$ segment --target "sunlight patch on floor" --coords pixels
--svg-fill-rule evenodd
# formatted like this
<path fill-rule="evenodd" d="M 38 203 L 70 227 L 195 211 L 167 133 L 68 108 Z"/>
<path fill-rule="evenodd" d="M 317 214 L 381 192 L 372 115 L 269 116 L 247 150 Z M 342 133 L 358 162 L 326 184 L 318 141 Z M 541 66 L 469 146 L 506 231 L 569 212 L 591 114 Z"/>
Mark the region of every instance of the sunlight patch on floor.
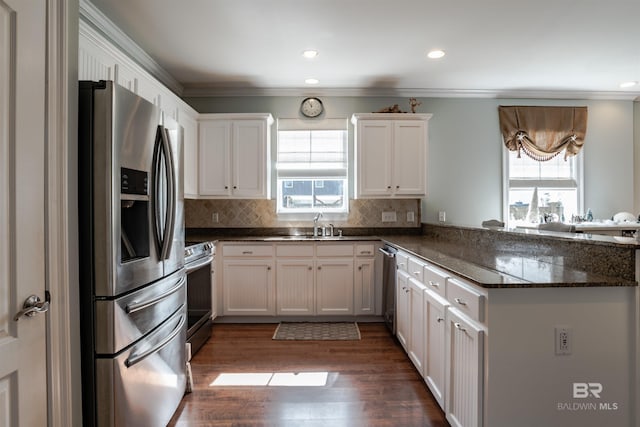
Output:
<path fill-rule="evenodd" d="M 211 387 L 220 386 L 267 386 L 322 387 L 327 385 L 328 372 L 293 372 L 291 373 L 221 373 L 210 385 Z"/>

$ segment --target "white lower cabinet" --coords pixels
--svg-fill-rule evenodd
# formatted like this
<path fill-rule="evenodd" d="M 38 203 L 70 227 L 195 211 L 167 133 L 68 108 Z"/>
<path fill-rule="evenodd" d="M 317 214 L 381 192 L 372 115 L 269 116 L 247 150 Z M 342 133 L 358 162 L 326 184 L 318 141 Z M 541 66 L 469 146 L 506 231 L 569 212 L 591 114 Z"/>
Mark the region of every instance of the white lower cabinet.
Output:
<path fill-rule="evenodd" d="M 316 315 L 351 315 L 354 313 L 353 306 L 353 295 L 354 289 L 353 278 L 354 274 L 353 269 L 354 263 L 353 258 L 338 258 L 334 259 L 318 259 L 316 269 Z"/>
<path fill-rule="evenodd" d="M 273 267 L 273 258 L 268 259 L 238 259 L 224 260 L 223 265 L 224 295 L 224 302 L 223 315 L 275 315 L 275 291 L 274 287 L 275 271 Z"/>
<path fill-rule="evenodd" d="M 366 258 L 362 259 L 356 259 L 354 269 L 354 311 L 356 315 L 371 315 L 375 314 L 375 305 L 376 301 L 375 294 L 375 260 L 372 258 Z"/>
<path fill-rule="evenodd" d="M 409 325 L 410 320 L 409 309 L 409 276 L 406 272 L 398 269 L 396 279 L 396 337 L 405 350 L 408 351 L 409 331 L 410 326 Z"/>
<path fill-rule="evenodd" d="M 375 250 L 377 243 L 356 244 L 344 242 L 286 243 L 252 243 L 231 242 L 222 244 L 222 253 L 217 281 L 222 285 L 222 314 L 229 316 L 257 316 L 380 315 L 381 287 L 377 285 L 380 275 L 376 273 Z"/>
<path fill-rule="evenodd" d="M 483 408 L 484 346 L 485 329 L 453 307 L 446 310 L 446 318 L 447 377 L 445 407 L 446 418 L 453 427 L 480 427 L 483 423 Z"/>
<path fill-rule="evenodd" d="M 445 408 L 446 360 L 446 322 L 445 315 L 449 303 L 433 291 L 426 291 L 424 296 L 425 336 L 425 360 L 423 372 L 423 376 L 426 383 L 441 408 Z"/>
<path fill-rule="evenodd" d="M 278 259 L 276 263 L 276 279 L 277 315 L 314 315 L 314 279 L 315 275 L 313 258 L 310 259 Z"/>
<path fill-rule="evenodd" d="M 409 333 L 408 342 L 408 356 L 420 374 L 423 375 L 425 352 L 425 330 L 424 307 L 424 297 L 426 286 L 414 278 L 410 278 L 408 282 Z"/>

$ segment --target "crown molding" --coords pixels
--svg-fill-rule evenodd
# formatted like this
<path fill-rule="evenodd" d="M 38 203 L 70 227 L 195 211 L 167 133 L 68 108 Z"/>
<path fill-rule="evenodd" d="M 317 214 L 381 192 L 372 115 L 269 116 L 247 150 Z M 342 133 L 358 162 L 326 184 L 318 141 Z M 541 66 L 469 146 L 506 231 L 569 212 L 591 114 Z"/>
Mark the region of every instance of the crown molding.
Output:
<path fill-rule="evenodd" d="M 133 40 L 111 21 L 107 16 L 88 0 L 79 0 L 79 14 L 80 20 L 85 22 L 100 33 L 142 68 L 167 87 L 179 96 L 183 95 L 184 86 L 164 69 Z"/>
<path fill-rule="evenodd" d="M 566 99 L 589 100 L 615 100 L 636 101 L 640 100 L 640 92 L 606 91 L 537 90 L 483 90 L 461 89 L 387 88 L 289 88 L 225 87 L 215 84 L 184 84 L 183 97 L 226 97 L 249 96 L 298 96 L 353 97 L 411 97 L 434 98 L 482 98 L 505 99 Z"/>

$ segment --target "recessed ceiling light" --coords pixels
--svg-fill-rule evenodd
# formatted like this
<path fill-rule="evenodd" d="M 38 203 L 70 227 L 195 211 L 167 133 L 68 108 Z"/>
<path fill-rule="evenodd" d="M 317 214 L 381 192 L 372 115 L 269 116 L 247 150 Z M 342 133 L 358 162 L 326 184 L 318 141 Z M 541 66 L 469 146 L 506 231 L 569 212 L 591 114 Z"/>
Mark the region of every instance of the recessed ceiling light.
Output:
<path fill-rule="evenodd" d="M 307 78 L 306 80 L 305 78 L 305 83 L 311 85 L 315 85 L 319 83 L 319 80 L 314 78 Z"/>
<path fill-rule="evenodd" d="M 436 49 L 428 52 L 427 56 L 432 59 L 438 59 L 443 57 L 444 55 L 445 57 L 445 52 L 442 50 Z"/>
<path fill-rule="evenodd" d="M 624 82 L 619 85 L 621 89 L 622 88 L 627 88 L 632 87 L 638 84 L 638 82 L 636 81 L 626 81 L 628 82 Z"/>
<path fill-rule="evenodd" d="M 305 50 L 302 55 L 306 58 L 310 59 L 314 58 L 318 56 L 318 51 L 314 50 Z"/>

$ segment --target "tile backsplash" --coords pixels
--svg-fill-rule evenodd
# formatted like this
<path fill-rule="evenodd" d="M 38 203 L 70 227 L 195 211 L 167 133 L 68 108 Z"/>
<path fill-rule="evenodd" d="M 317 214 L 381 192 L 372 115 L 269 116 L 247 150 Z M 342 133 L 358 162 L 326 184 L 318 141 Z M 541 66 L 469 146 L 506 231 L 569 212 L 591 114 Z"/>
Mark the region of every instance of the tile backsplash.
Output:
<path fill-rule="evenodd" d="M 185 200 L 185 224 L 187 228 L 216 228 L 227 227 L 234 228 L 293 227 L 308 227 L 311 223 L 311 219 L 292 219 L 276 213 L 276 200 L 256 200 L 216 199 L 214 200 Z M 321 222 L 331 222 L 337 227 L 362 227 L 373 228 L 377 227 L 392 228 L 420 227 L 420 199 L 393 199 L 389 200 L 369 199 L 350 200 L 349 213 L 344 215 L 332 215 Z M 382 222 L 382 212 L 396 212 L 396 222 Z M 414 212 L 414 222 L 407 221 L 407 212 Z M 216 214 L 218 222 L 214 222 Z"/>

